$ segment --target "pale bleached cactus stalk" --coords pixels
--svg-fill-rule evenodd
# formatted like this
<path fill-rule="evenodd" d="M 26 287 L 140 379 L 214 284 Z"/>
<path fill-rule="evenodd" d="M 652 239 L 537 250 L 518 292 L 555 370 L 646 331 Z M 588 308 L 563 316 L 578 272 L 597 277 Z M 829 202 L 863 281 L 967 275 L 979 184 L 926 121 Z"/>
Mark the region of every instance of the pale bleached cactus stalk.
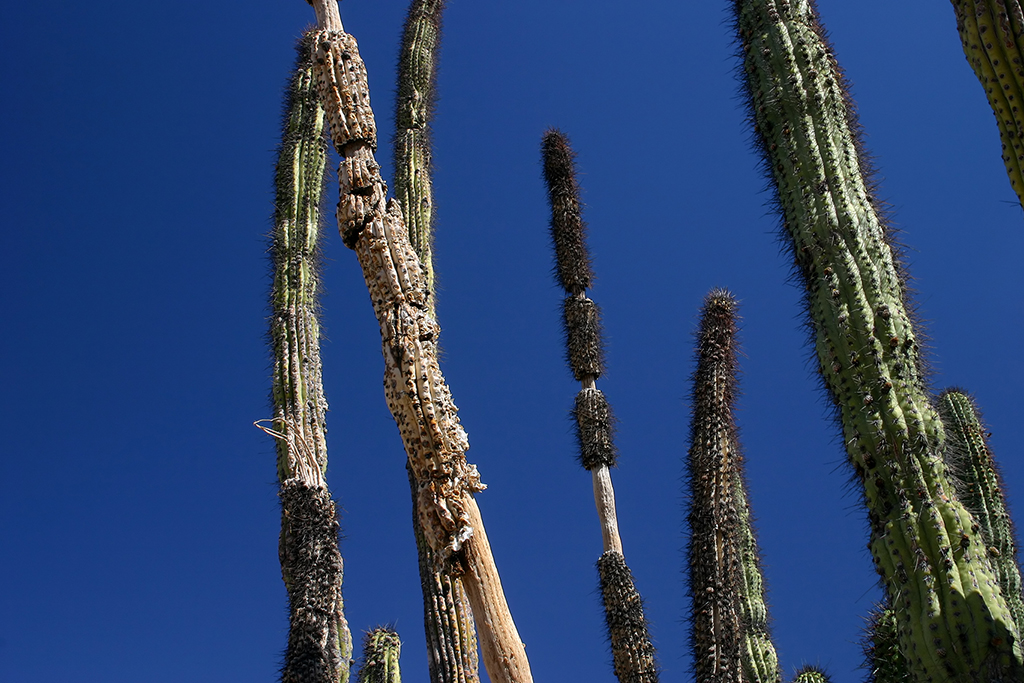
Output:
<path fill-rule="evenodd" d="M 340 197 L 337 215 L 343 242 L 356 252 L 381 331 L 385 370 L 385 397 L 400 432 L 417 486 L 418 506 L 423 534 L 441 564 L 452 571 L 460 569 L 478 628 L 485 665 L 492 683 L 526 683 L 532 680 L 524 648 L 511 617 L 473 494 L 484 489 L 475 467 L 466 462 L 467 439 L 450 392 L 438 365 L 437 343 L 440 330 L 429 305 L 429 291 L 421 265 L 411 245 L 399 202 L 386 200 L 386 188 L 375 159 L 376 127 L 370 103 L 365 69 L 355 39 L 343 31 L 335 0 L 314 0 L 320 27 L 314 40 L 314 69 L 336 150 L 342 158 L 338 172 Z"/>
<path fill-rule="evenodd" d="M 980 527 L 991 563 L 1015 623 L 1017 636 L 1024 621 L 1024 603 L 1022 599 L 1022 582 L 1017 560 L 1017 546 L 1013 526 L 1005 501 L 1000 473 L 985 437 L 986 432 L 974 399 L 964 391 L 957 389 L 948 389 L 939 396 L 939 412 L 947 434 L 946 462 L 956 479 L 959 496 Z"/>
<path fill-rule="evenodd" d="M 614 671 L 620 683 L 655 683 L 658 679 L 658 669 L 641 598 L 624 557 L 618 529 L 610 467 L 615 467 L 617 455 L 612 438 L 612 417 L 608 402 L 595 383 L 604 370 L 598 306 L 585 294 L 593 278 L 587 251 L 573 151 L 566 136 L 558 130 L 549 130 L 542 140 L 542 159 L 552 214 L 551 234 L 555 252 L 558 278 L 566 292 L 563 318 L 569 367 L 581 386 L 574 407 L 580 464 L 591 473 L 596 505 L 601 526 L 604 551 L 597 563 L 608 634 L 612 650 Z"/>
<path fill-rule="evenodd" d="M 952 0 L 956 16 L 957 26 L 965 55 L 985 91 L 989 103 L 995 115 L 1001 142 L 1001 154 L 1010 182 L 1020 202 L 1024 203 L 1024 90 L 1024 16 L 1019 0 Z"/>
<path fill-rule="evenodd" d="M 424 270 L 429 305 L 433 311 L 436 291 L 432 254 L 434 219 L 433 207 L 430 127 L 433 115 L 444 0 L 412 0 L 406 17 L 399 59 L 395 113 L 395 133 L 393 146 L 395 195 L 402 206 L 412 246 Z M 476 636 L 470 608 L 461 579 L 437 568 L 438 563 L 418 524 L 419 517 L 416 509 L 417 487 L 415 477 L 410 477 L 414 502 L 414 533 L 417 544 L 424 605 L 424 619 L 431 683 L 471 683 L 479 680 Z"/>
<path fill-rule="evenodd" d="M 773 181 L 786 235 L 803 281 L 821 375 L 836 408 L 851 465 L 859 478 L 868 509 L 872 553 L 897 615 L 900 646 L 917 681 L 1018 680 L 1024 676 L 1024 661 L 1011 616 L 990 564 L 982 535 L 950 485 L 943 460 L 944 432 L 925 385 L 918 341 L 905 298 L 905 284 L 887 229 L 872 195 L 868 168 L 861 151 L 853 106 L 811 1 L 805 0 L 735 0 L 736 25 L 742 50 L 745 88 L 765 168 Z"/>
<path fill-rule="evenodd" d="M 363 643 L 363 663 L 358 673 L 357 678 L 358 683 L 401 683 L 400 668 L 401 642 L 397 633 L 389 628 L 379 627 L 367 633 Z"/>
<path fill-rule="evenodd" d="M 298 45 L 299 59 L 287 92 L 283 137 L 276 167 L 275 223 L 270 251 L 273 263 L 270 339 L 274 355 L 273 389 L 274 417 L 266 431 L 276 437 L 282 514 L 280 558 L 290 606 L 289 640 L 281 679 L 286 683 L 343 683 L 348 680 L 352 644 L 341 597 L 342 560 L 338 547 L 337 511 L 324 480 L 327 464 L 325 413 L 327 406 L 322 387 L 318 321 L 320 213 L 327 147 L 324 110 L 319 105 L 310 56 L 311 38 L 307 34 Z"/>
<path fill-rule="evenodd" d="M 705 299 L 697 339 L 697 361 L 692 384 L 690 444 L 686 474 L 689 504 L 688 525 L 690 536 L 687 550 L 691 616 L 691 643 L 696 681 L 721 683 L 776 683 L 781 679 L 777 655 L 768 631 L 768 612 L 758 550 L 745 488 L 742 458 L 734 416 L 737 377 L 736 300 L 725 290 L 712 290 Z"/>

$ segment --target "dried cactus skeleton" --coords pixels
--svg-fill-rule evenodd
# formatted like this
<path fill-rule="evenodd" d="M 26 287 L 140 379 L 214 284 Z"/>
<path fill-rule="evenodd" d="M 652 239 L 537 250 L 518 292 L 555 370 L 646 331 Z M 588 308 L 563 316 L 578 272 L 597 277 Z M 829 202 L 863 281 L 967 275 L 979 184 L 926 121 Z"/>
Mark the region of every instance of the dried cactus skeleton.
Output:
<path fill-rule="evenodd" d="M 866 637 L 867 668 L 872 681 L 1024 681 L 1020 626 L 1024 611 L 1015 539 L 994 463 L 973 400 L 955 389 L 934 398 L 928 390 L 902 265 L 874 196 L 853 106 L 812 0 L 733 0 L 745 92 L 755 136 L 804 288 L 817 361 L 867 507 L 871 551 L 886 594 Z M 529 683 L 533 677 L 499 580 L 474 495 L 484 490 L 478 471 L 466 459 L 468 440 L 438 361 L 439 326 L 435 316 L 429 131 L 443 0 L 413 0 L 400 59 L 395 155 L 397 199 L 390 199 L 376 159 L 377 134 L 365 71 L 355 39 L 344 31 L 336 0 L 311 0 L 319 25 L 302 41 L 279 160 L 272 331 L 275 415 L 266 431 L 277 438 L 282 507 L 281 563 L 293 615 L 282 681 L 346 682 L 353 648 L 342 608 L 336 507 L 326 487 L 325 401 L 320 381 L 316 274 L 326 127 L 340 158 L 337 221 L 342 240 L 357 256 L 381 331 L 385 396 L 407 452 L 432 683 L 476 683 L 476 632 L 489 678 L 495 683 Z M 782 676 L 769 631 L 766 595 L 733 414 L 736 379 L 736 299 L 717 289 L 705 301 L 698 341 L 687 474 L 690 536 L 688 554 L 694 670 L 698 683 L 777 683 Z M 605 551 L 597 563 L 616 675 L 621 683 L 651 683 L 659 678 L 642 602 L 621 548 L 610 471 L 617 463 L 609 404 L 595 384 L 604 371 L 598 306 L 587 296 L 592 280 L 572 151 L 564 134 L 549 130 L 542 142 L 558 280 L 566 291 L 563 316 L 570 370 L 581 386 L 574 409 L 581 464 L 591 473 Z M 1004 138 L 1004 160 L 1016 191 L 1022 192 L 1018 156 L 1019 40 L 1024 24 L 1019 3 L 954 2 L 964 49 L 986 87 Z M 395 633 L 380 628 L 367 635 L 361 681 L 398 683 L 399 642 Z M 817 667 L 804 667 L 793 681 L 819 683 L 830 678 Z"/>

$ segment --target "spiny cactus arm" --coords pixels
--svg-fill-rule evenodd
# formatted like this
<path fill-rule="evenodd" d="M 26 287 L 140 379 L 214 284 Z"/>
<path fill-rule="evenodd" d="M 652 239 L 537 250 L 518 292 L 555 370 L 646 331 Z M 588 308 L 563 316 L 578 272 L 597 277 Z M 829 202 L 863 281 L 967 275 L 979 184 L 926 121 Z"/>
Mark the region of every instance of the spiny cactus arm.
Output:
<path fill-rule="evenodd" d="M 402 205 L 411 243 L 423 266 L 432 305 L 434 300 L 435 282 L 432 255 L 433 229 L 433 203 L 431 169 L 432 146 L 430 136 L 430 128 L 436 96 L 436 80 L 442 16 L 446 0 L 413 0 L 407 13 L 399 59 L 395 114 L 395 134 L 393 150 L 395 174 L 394 183 L 396 197 Z"/>
<path fill-rule="evenodd" d="M 831 679 L 824 670 L 812 665 L 807 665 L 797 672 L 792 683 L 831 683 Z"/>
<path fill-rule="evenodd" d="M 1024 100 L 1024 17 L 1019 0 L 952 0 L 956 16 L 957 26 L 966 58 L 981 83 L 997 121 L 1002 147 L 1001 153 L 1011 184 L 1020 202 L 1024 204 Z"/>
<path fill-rule="evenodd" d="M 689 488 L 689 541 L 687 551 L 691 614 L 691 641 L 696 681 L 777 683 L 780 679 L 777 656 L 768 632 L 768 618 L 763 579 L 743 479 L 742 461 L 734 419 L 737 367 L 736 328 L 736 300 L 725 290 L 712 290 L 705 299 L 697 339 L 697 363 L 693 378 L 690 439 L 686 476 Z"/>
<path fill-rule="evenodd" d="M 325 417 L 327 406 L 322 387 L 318 322 L 320 213 L 326 157 L 325 116 L 318 100 L 310 55 L 311 37 L 307 34 L 298 45 L 298 64 L 289 84 L 283 133 L 275 175 L 275 222 L 270 251 L 273 264 L 270 336 L 274 357 L 273 389 L 274 418 L 268 432 L 277 438 L 282 525 L 279 550 L 283 577 L 289 596 L 290 628 L 282 678 L 284 682 L 346 683 L 353 648 L 341 597 L 342 559 L 339 551 L 336 506 L 329 493 L 324 476 L 327 464 Z"/>
<path fill-rule="evenodd" d="M 951 680 L 984 677 L 1000 671 L 1019 676 L 1024 660 L 1012 629 L 1012 620 L 988 560 L 983 541 L 965 508 L 955 498 L 942 463 L 943 431 L 924 384 L 917 340 L 904 299 L 905 286 L 886 229 L 874 203 L 856 135 L 857 123 L 836 62 L 809 0 L 736 0 L 734 7 L 744 61 L 745 86 L 765 167 L 773 178 L 785 228 L 802 278 L 822 376 L 839 416 L 849 459 L 863 486 L 871 530 L 870 550 L 900 617 L 900 643 L 918 679 Z"/>
<path fill-rule="evenodd" d="M 985 431 L 976 404 L 972 397 L 959 389 L 948 389 L 939 396 L 939 412 L 946 430 L 946 463 L 957 478 L 958 494 L 979 526 L 1003 595 L 1013 617 L 1018 637 L 1024 621 L 1024 603 L 1022 599 L 1022 582 L 1017 560 L 1017 545 L 1011 518 L 1007 509 L 997 465 L 985 439 Z"/>
<path fill-rule="evenodd" d="M 865 659 L 864 667 L 868 672 L 867 683 L 912 683 L 912 678 L 909 666 L 900 648 L 896 614 L 891 607 L 886 604 L 877 606 L 871 613 L 863 644 Z"/>
<path fill-rule="evenodd" d="M 363 663 L 357 675 L 358 683 L 401 683 L 400 666 L 401 643 L 398 634 L 392 629 L 380 627 L 367 633 L 364 639 L 363 648 Z"/>
<path fill-rule="evenodd" d="M 511 616 L 473 494 L 483 489 L 476 468 L 465 461 L 468 442 L 437 360 L 438 327 L 427 302 L 429 296 L 421 267 L 411 246 L 398 202 L 385 202 L 386 188 L 373 154 L 376 143 L 376 126 L 370 106 L 365 68 L 352 35 L 320 28 L 315 42 L 314 69 L 331 128 L 334 145 L 340 156 L 338 222 L 343 242 L 356 252 L 381 330 L 385 370 L 385 398 L 396 421 L 417 483 L 423 534 L 441 562 L 464 563 L 463 581 L 472 606 L 485 664 L 492 683 L 526 683 L 532 679 L 525 651 Z M 334 0 L 315 0 L 315 4 L 335 5 Z"/>
<path fill-rule="evenodd" d="M 569 367 L 582 386 L 576 397 L 574 410 L 581 465 L 591 472 L 595 501 L 602 531 L 603 553 L 597 563 L 615 674 L 621 683 L 655 683 L 658 679 L 658 668 L 641 597 L 623 555 L 610 470 L 615 464 L 617 455 L 612 438 L 613 421 L 609 404 L 596 384 L 604 369 L 598 306 L 585 294 L 592 281 L 573 153 L 567 137 L 553 128 L 545 133 L 542 143 L 542 158 L 551 211 L 551 234 L 555 252 L 558 278 L 566 292 L 563 318 Z"/>

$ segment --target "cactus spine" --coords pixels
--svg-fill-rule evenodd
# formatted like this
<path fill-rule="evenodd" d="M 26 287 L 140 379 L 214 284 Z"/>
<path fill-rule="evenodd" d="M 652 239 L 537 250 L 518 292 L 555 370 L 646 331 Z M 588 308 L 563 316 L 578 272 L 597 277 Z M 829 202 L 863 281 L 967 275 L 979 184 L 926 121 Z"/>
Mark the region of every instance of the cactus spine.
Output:
<path fill-rule="evenodd" d="M 344 32 L 336 0 L 313 0 L 319 26 L 314 42 L 314 70 L 335 146 L 340 156 L 338 222 L 343 242 L 356 252 L 381 331 L 385 370 L 385 397 L 400 432 L 417 486 L 419 516 L 425 539 L 447 570 L 464 569 L 463 579 L 478 627 L 485 665 L 492 683 L 529 683 L 532 679 L 525 650 L 510 614 L 473 494 L 484 489 L 475 467 L 466 462 L 467 440 L 448 387 L 438 365 L 437 343 L 440 330 L 429 304 L 429 291 L 422 267 L 410 243 L 399 202 L 386 200 L 386 187 L 375 160 L 376 126 L 370 104 L 366 73 L 355 39 Z"/>
<path fill-rule="evenodd" d="M 734 7 L 742 51 L 746 93 L 765 166 L 774 181 L 783 220 L 803 282 L 822 377 L 837 409 L 849 458 L 863 487 L 871 530 L 870 549 L 896 610 L 901 648 L 917 680 L 991 680 L 1022 675 L 1022 656 L 1011 616 L 988 560 L 983 540 L 949 484 L 942 458 L 944 432 L 925 388 L 917 341 L 904 298 L 905 288 L 886 227 L 873 200 L 851 102 L 812 4 L 806 0 L 736 0 Z"/>
<path fill-rule="evenodd" d="M 659 674 L 641 598 L 624 557 L 618 529 L 610 468 L 615 466 L 617 455 L 612 438 L 612 416 L 607 400 L 595 384 L 604 369 L 598 305 L 585 295 L 593 279 L 586 243 L 573 151 L 566 136 L 558 130 L 549 130 L 542 140 L 542 159 L 552 217 L 550 230 L 555 252 L 557 278 L 566 291 L 563 319 L 569 367 L 581 387 L 576 398 L 574 411 L 580 463 L 591 472 L 596 505 L 601 525 L 604 551 L 597 563 L 608 633 L 613 655 L 614 671 L 620 683 L 656 683 Z"/>
<path fill-rule="evenodd" d="M 282 511 L 280 558 L 290 605 L 290 630 L 282 678 L 285 683 L 346 683 L 353 648 L 341 597 L 342 560 L 338 547 L 337 511 L 326 485 L 325 399 L 322 388 L 318 322 L 320 211 L 326 158 L 325 115 L 318 102 L 310 57 L 311 37 L 307 34 L 298 44 L 298 64 L 289 84 L 283 133 L 275 175 L 275 221 L 271 249 L 274 272 L 271 300 L 270 338 L 274 356 L 273 389 L 274 417 L 266 431 L 277 438 L 277 463 Z"/>
<path fill-rule="evenodd" d="M 390 628 L 379 627 L 367 633 L 364 639 L 363 648 L 363 664 L 359 671 L 357 679 L 359 683 L 401 683 L 400 668 L 399 664 L 401 649 L 401 644 L 398 634 Z"/>
<path fill-rule="evenodd" d="M 960 389 L 949 389 L 939 396 L 939 413 L 946 428 L 947 440 L 946 463 L 957 480 L 959 496 L 978 524 L 1003 595 L 1013 616 L 1017 635 L 1024 620 L 1024 604 L 1022 600 L 1022 581 L 1016 559 L 1017 554 L 1015 536 L 1009 513 L 1006 507 L 997 466 L 985 439 L 985 433 L 975 401 Z"/>
<path fill-rule="evenodd" d="M 765 594 L 758 553 L 746 497 L 741 453 L 733 414 L 736 389 L 737 356 L 736 341 L 736 300 L 725 290 L 714 290 L 705 298 L 697 340 L 697 363 L 693 379 L 690 447 L 687 463 L 687 479 L 689 486 L 689 541 L 687 550 L 691 614 L 691 643 L 696 681 L 722 683 L 749 681 L 772 683 L 780 680 L 777 655 L 768 633 Z"/>
<path fill-rule="evenodd" d="M 435 281 L 432 262 L 433 218 L 430 124 L 433 116 L 442 14 L 445 7 L 445 0 L 413 0 L 410 5 L 404 27 L 398 67 L 398 82 L 395 110 L 395 134 L 393 150 L 395 174 L 395 194 L 403 208 L 411 243 L 423 268 L 431 309 L 435 301 Z M 479 680 L 476 635 L 468 600 L 460 578 L 438 570 L 438 563 L 420 527 L 416 479 L 409 472 L 413 496 L 413 523 L 418 552 L 424 607 L 424 619 L 431 683 L 472 683 Z"/>
<path fill-rule="evenodd" d="M 1024 205 L 1024 112 L 1020 109 L 1024 101 L 1024 58 L 1022 36 L 1024 32 L 1024 15 L 1019 0 L 952 0 L 965 57 L 981 83 L 997 121 L 1001 142 L 1001 153 L 1011 184 L 1020 202 Z"/>
<path fill-rule="evenodd" d="M 825 671 L 809 664 L 798 671 L 794 679 L 794 683 L 831 683 L 831 680 Z"/>
<path fill-rule="evenodd" d="M 871 614 L 864 643 L 865 667 L 868 672 L 867 683 L 911 683 L 912 679 L 907 661 L 900 649 L 896 614 L 889 605 L 885 604 L 877 607 Z"/>

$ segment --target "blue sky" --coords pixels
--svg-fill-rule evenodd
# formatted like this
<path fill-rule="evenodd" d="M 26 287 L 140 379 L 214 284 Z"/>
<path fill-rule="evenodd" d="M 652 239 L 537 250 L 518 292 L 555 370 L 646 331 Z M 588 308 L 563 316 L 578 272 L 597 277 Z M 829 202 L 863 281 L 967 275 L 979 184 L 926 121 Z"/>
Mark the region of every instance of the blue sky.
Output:
<path fill-rule="evenodd" d="M 286 601 L 277 561 L 278 520 L 273 443 L 251 423 L 268 415 L 269 361 L 264 341 L 268 268 L 265 252 L 282 89 L 293 61 L 293 42 L 314 15 L 302 0 L 151 3 L 54 1 L 0 6 L 0 192 L 5 332 L 0 339 L 0 411 L 7 425 L 0 449 L 0 681 L 35 683 L 274 680 L 286 639 Z M 727 286 L 742 300 L 743 394 L 739 418 L 781 661 L 787 674 L 804 662 L 824 664 L 837 683 L 860 680 L 858 635 L 877 592 L 857 493 L 808 359 L 799 300 L 750 145 L 737 88 L 728 3 L 480 2 L 449 0 L 435 129 L 442 361 L 487 490 L 478 497 L 508 596 L 537 680 L 613 680 L 593 569 L 601 544 L 588 475 L 576 466 L 568 412 L 577 389 L 562 361 L 559 289 L 554 282 L 539 158 L 540 136 L 551 125 L 567 131 L 578 153 L 597 282 L 591 294 L 604 310 L 608 371 L 601 383 L 619 419 L 620 467 L 614 473 L 625 553 L 646 601 L 665 682 L 689 680 L 683 582 L 682 474 L 696 311 L 709 288 Z M 936 388 L 959 384 L 976 393 L 992 432 L 1014 511 L 1024 496 L 1022 385 L 1022 215 L 1002 168 L 993 117 L 961 51 L 951 7 L 945 3 L 818 0 L 848 78 L 912 272 Z M 393 623 L 404 637 L 403 677 L 411 683 L 427 681 L 404 455 L 383 399 L 379 334 L 355 260 L 331 228 L 325 245 L 324 364 L 329 413 L 329 482 L 341 504 L 347 614 L 355 630 Z M 391 129 L 393 78 L 405 2 L 346 0 L 341 11 L 366 60 L 379 128 Z M 384 133 L 379 158 L 389 179 L 390 154 Z"/>

